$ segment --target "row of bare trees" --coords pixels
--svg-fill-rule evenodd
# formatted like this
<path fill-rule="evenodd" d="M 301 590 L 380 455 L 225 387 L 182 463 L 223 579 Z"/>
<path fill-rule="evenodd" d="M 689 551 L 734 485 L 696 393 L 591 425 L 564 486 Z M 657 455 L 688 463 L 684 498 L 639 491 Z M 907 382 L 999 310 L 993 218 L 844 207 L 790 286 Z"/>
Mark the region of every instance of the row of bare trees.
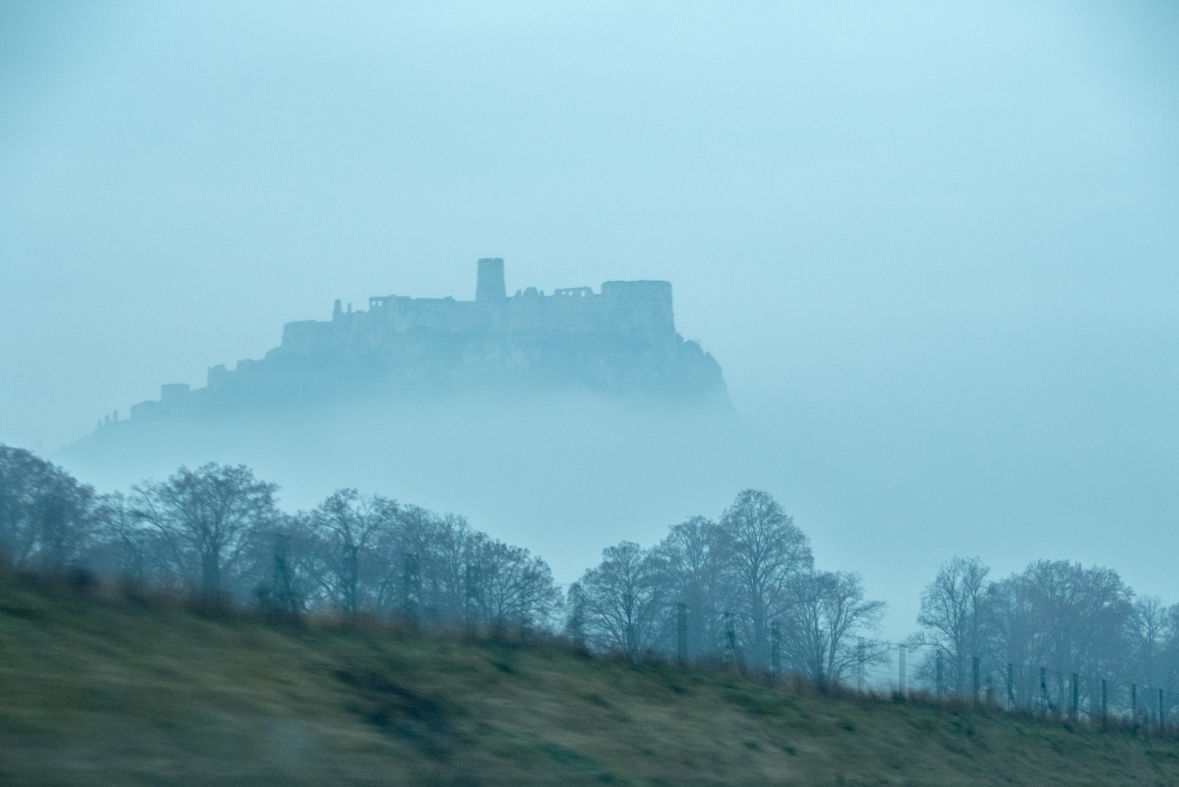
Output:
<path fill-rule="evenodd" d="M 746 489 L 715 521 L 699 516 L 673 527 L 664 539 L 649 550 L 627 541 L 604 550 L 602 562 L 570 587 L 567 599 L 569 633 L 599 650 L 615 652 L 634 661 L 653 653 L 700 660 L 730 659 L 749 666 L 804 674 L 820 682 L 838 682 L 883 657 L 887 647 L 867 637 L 878 628 L 884 603 L 866 600 L 862 584 L 856 573 L 816 571 L 808 539 L 770 494 Z"/>
<path fill-rule="evenodd" d="M 1012 701 L 1019 707 L 1033 707 L 1045 702 L 1056 708 L 1071 708 L 1072 676 L 1077 675 L 1080 708 L 1100 709 L 1103 679 L 1109 702 L 1129 706 L 1131 689 L 1162 691 L 1170 708 L 1179 697 L 1179 604 L 1168 607 L 1155 597 L 1137 597 L 1113 570 L 1063 561 L 1038 561 L 1002 580 L 991 580 L 989 569 L 977 559 L 956 558 L 941 567 L 922 595 L 919 623 L 924 633 L 913 644 L 928 645 L 919 675 L 932 685 L 937 681 L 937 662 L 942 664 L 942 684 L 947 692 L 962 694 L 974 691 L 974 658 L 978 658 L 982 675 L 1002 675 L 1004 688 L 1010 663 Z"/>
<path fill-rule="evenodd" d="M 8 562 L 21 569 L 56 572 L 83 567 L 145 587 L 174 590 L 207 599 L 237 599 L 296 614 L 326 608 L 348 615 L 398 615 L 425 623 L 464 622 L 476 625 L 554 626 L 562 607 L 562 596 L 545 561 L 475 530 L 461 517 L 437 514 L 381 496 L 363 496 L 353 489 L 339 490 L 310 511 L 286 514 L 276 506 L 276 485 L 258 479 L 247 467 L 209 464 L 193 470 L 183 467 L 163 482 L 144 481 L 129 494 L 98 495 L 59 468 L 23 450 L 0 446 L 0 545 Z"/>
<path fill-rule="evenodd" d="M 0 548 L 7 563 L 22 569 L 55 572 L 81 567 L 143 586 L 184 592 L 208 599 L 230 598 L 296 614 L 331 609 L 344 615 L 397 615 L 427 623 L 462 622 L 474 625 L 560 627 L 595 650 L 637 661 L 652 655 L 697 661 L 730 660 L 742 665 L 803 674 L 821 683 L 845 681 L 887 656 L 887 645 L 874 639 L 885 605 L 867 599 L 858 574 L 816 570 L 808 539 L 776 501 L 764 492 L 744 490 L 716 520 L 698 516 L 671 528 L 666 537 L 650 549 L 629 541 L 604 549 L 602 560 L 562 595 L 543 560 L 471 528 L 464 519 L 344 488 L 309 511 L 287 514 L 276 506 L 277 486 L 259 479 L 247 468 L 212 464 L 135 486 L 129 494 L 101 495 L 57 467 L 23 450 L 0 446 Z M 1097 708 L 1103 679 L 1115 702 L 1136 685 L 1179 700 L 1179 605 L 1168 607 L 1156 598 L 1136 597 L 1113 570 L 1043 560 L 997 582 L 979 560 L 957 558 L 942 566 L 923 593 L 919 621 L 924 633 L 907 643 L 925 654 L 914 677 L 952 693 L 972 692 L 976 658 L 981 674 L 1011 678 L 1010 699 L 1024 707 L 1047 701 L 1063 707 L 1077 674 L 1082 706 Z"/>

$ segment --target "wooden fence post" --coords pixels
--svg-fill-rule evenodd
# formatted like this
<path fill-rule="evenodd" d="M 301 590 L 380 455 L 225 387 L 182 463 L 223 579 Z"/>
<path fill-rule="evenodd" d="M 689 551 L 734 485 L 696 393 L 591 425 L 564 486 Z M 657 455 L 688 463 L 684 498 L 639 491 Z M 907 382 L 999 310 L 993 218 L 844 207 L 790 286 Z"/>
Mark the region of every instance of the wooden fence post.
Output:
<path fill-rule="evenodd" d="M 680 601 L 677 605 L 677 662 L 680 667 L 685 667 L 688 659 L 688 612 L 686 603 Z"/>
<path fill-rule="evenodd" d="M 1166 728 L 1165 717 L 1164 690 L 1160 688 L 1158 691 L 1159 723 L 1158 727 L 1160 736 L 1164 733 Z"/>
<path fill-rule="evenodd" d="M 1015 710 L 1014 687 L 1013 664 L 1009 662 L 1007 665 L 1007 670 L 1006 683 L 1008 710 Z"/>
<path fill-rule="evenodd" d="M 776 680 L 781 671 L 780 651 L 781 635 L 779 624 L 776 620 L 771 623 L 771 669 L 774 680 Z"/>
<path fill-rule="evenodd" d="M 1102 686 L 1101 712 L 1102 722 L 1102 728 L 1106 730 L 1107 724 L 1107 680 L 1103 678 L 1101 682 Z"/>
<path fill-rule="evenodd" d="M 980 679 L 980 658 L 975 655 L 972 660 L 973 694 L 973 706 L 977 709 L 979 705 Z"/>
<path fill-rule="evenodd" d="M 857 638 L 857 687 L 860 692 L 864 692 L 865 688 L 866 656 L 866 646 L 863 637 Z"/>

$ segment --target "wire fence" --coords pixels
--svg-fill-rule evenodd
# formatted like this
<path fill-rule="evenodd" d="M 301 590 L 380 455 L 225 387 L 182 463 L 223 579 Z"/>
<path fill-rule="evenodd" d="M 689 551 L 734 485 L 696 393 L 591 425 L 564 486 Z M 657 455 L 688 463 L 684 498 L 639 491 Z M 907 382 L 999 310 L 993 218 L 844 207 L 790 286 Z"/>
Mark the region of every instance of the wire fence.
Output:
<path fill-rule="evenodd" d="M 875 663 L 858 665 L 851 675 L 842 676 L 839 683 L 846 688 L 898 697 L 920 697 L 931 700 L 971 704 L 980 708 L 1106 726 L 1115 725 L 1161 733 L 1179 733 L 1179 693 L 1170 688 L 1124 681 L 1111 674 L 1069 672 L 1034 664 L 998 663 L 978 657 L 967 658 L 964 679 L 955 680 L 948 656 L 936 646 L 886 642 L 879 643 L 885 647 L 885 657 Z"/>

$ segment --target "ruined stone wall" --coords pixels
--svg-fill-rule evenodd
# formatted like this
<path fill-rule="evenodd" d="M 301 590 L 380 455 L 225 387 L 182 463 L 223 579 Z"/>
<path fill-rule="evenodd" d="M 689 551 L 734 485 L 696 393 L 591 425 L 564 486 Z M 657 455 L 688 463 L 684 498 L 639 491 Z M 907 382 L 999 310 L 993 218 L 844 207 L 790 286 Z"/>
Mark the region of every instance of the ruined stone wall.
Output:
<path fill-rule="evenodd" d="M 608 392 L 646 392 L 664 395 L 726 399 L 720 366 L 694 342 L 686 342 L 675 331 L 671 284 L 663 281 L 608 281 L 596 295 L 588 286 L 558 290 L 548 297 L 531 287 L 510 297 L 498 297 L 500 283 L 481 280 L 485 297 L 474 301 L 387 296 L 370 298 L 368 311 L 343 311 L 338 300 L 330 321 L 304 320 L 285 324 L 281 343 L 260 361 L 242 360 L 232 372 L 222 365 L 209 368 L 207 388 L 189 392 L 169 385 L 161 401 L 135 406 L 132 417 L 145 417 L 242 397 L 260 402 L 294 398 L 315 390 L 343 392 L 354 386 L 376 386 L 393 391 L 425 388 L 439 390 L 487 386 L 581 387 Z M 480 260 L 483 278 L 496 278 L 502 271 L 502 260 Z"/>
<path fill-rule="evenodd" d="M 511 335 L 556 333 L 592 333 L 631 336 L 662 345 L 670 344 L 675 334 L 671 289 L 669 282 L 651 281 L 605 282 L 600 295 L 587 288 L 574 288 L 546 296 L 531 288 L 510 298 L 458 302 L 452 298 L 426 299 L 391 295 L 371 298 L 368 312 L 336 312 L 329 323 L 311 320 L 288 323 L 284 328 L 281 351 L 297 355 L 373 350 L 390 339 L 391 334 L 422 332 L 449 334 L 482 332 Z"/>

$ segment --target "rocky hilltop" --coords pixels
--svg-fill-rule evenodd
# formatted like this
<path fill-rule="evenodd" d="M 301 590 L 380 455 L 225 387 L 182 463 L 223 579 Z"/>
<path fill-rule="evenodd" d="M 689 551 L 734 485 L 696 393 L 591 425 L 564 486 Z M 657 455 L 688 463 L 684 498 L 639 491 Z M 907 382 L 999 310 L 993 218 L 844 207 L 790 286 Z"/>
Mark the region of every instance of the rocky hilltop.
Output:
<path fill-rule="evenodd" d="M 281 344 L 259 360 L 241 360 L 232 371 L 222 364 L 209 369 L 206 387 L 194 390 L 183 384 L 162 385 L 161 399 L 132 406 L 131 420 L 150 420 L 171 414 L 334 400 L 360 393 L 408 397 L 495 389 L 508 392 L 582 391 L 729 406 L 720 365 L 695 342 L 684 340 L 675 330 L 671 284 L 664 281 L 609 281 L 596 293 L 589 287 L 558 289 L 549 296 L 531 287 L 507 296 L 502 258 L 479 259 L 475 300 L 394 296 L 370 297 L 367 311 L 343 309 L 338 299 L 330 321 L 305 320 L 285 324 Z"/>

